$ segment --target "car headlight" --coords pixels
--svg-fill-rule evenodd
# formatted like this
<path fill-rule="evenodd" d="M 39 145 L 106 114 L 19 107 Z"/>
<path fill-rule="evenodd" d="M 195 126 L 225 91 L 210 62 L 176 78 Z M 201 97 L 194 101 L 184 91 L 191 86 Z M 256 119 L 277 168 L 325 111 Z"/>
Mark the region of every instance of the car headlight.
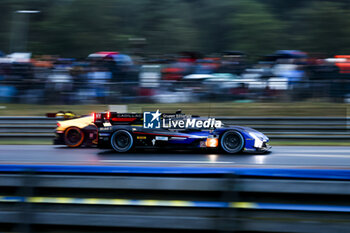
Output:
<path fill-rule="evenodd" d="M 261 148 L 263 145 L 263 137 L 262 139 L 261 135 L 259 135 L 253 132 L 249 132 L 249 134 L 253 139 L 254 137 L 254 147 L 259 148 Z"/>

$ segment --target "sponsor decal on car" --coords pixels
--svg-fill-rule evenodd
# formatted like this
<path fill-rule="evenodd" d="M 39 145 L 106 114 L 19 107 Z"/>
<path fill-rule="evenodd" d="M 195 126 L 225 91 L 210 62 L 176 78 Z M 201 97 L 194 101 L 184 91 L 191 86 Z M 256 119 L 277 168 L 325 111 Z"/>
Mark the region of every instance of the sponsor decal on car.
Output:
<path fill-rule="evenodd" d="M 154 129 L 161 128 L 161 122 L 160 118 L 161 114 L 158 109 L 156 112 L 144 112 L 144 125 L 143 123 L 144 128 L 150 128 Z"/>
<path fill-rule="evenodd" d="M 161 141 L 168 141 L 168 137 L 162 136 L 156 136 L 155 139 Z"/>
<path fill-rule="evenodd" d="M 104 127 L 108 127 L 112 126 L 110 122 L 104 122 L 103 125 Z"/>
<path fill-rule="evenodd" d="M 213 118 L 209 118 L 205 120 L 194 118 L 190 116 L 181 114 L 171 114 L 173 115 L 159 113 L 159 109 L 155 112 L 144 112 L 144 119 L 143 126 L 144 128 L 157 129 L 161 128 L 170 129 L 180 129 L 193 128 L 204 129 L 219 128 L 222 126 L 222 122 Z M 161 118 L 162 115 L 162 120 Z"/>
<path fill-rule="evenodd" d="M 170 119 L 163 119 L 163 128 L 170 128 L 168 129 L 177 128 L 195 128 L 202 129 L 219 128 L 221 127 L 222 123 L 214 118 L 209 118 L 206 120 L 201 120 L 193 118 L 190 118 L 182 120 L 174 119 L 176 120 Z"/>

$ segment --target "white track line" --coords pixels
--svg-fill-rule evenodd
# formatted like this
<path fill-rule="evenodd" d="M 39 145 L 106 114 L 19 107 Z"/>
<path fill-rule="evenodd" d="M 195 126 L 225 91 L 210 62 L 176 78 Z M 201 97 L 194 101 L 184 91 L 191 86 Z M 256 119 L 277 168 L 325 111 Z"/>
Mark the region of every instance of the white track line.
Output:
<path fill-rule="evenodd" d="M 349 153 L 350 156 L 350 146 L 349 149 L 335 150 L 317 150 L 309 149 L 309 148 L 304 150 L 303 152 L 301 151 L 297 153 L 311 153 L 309 152 L 316 153 Z M 281 153 L 291 151 L 290 149 L 284 149 L 283 147 L 283 150 L 279 149 L 278 152 Z M 270 151 L 273 151 L 273 147 L 272 150 Z"/>
<path fill-rule="evenodd" d="M 325 158 L 349 158 L 350 160 L 350 154 L 348 155 L 330 155 L 314 154 L 295 154 L 288 153 L 284 154 L 281 154 L 275 155 L 276 157 L 279 156 L 284 156 L 289 157 L 287 156 L 294 157 L 317 157 L 322 158 L 320 157 Z M 268 154 L 267 156 L 269 156 Z"/>
<path fill-rule="evenodd" d="M 170 161 L 152 160 L 99 160 L 99 162 L 114 163 L 174 163 L 191 164 L 195 163 L 202 164 L 232 164 L 236 162 L 223 162 L 199 161 Z"/>

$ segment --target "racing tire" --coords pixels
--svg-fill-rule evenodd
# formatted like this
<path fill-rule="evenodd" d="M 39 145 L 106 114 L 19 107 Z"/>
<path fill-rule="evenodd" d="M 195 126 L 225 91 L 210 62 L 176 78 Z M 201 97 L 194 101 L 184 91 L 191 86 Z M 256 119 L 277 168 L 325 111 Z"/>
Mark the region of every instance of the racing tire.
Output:
<path fill-rule="evenodd" d="M 111 141 L 111 145 L 113 149 L 117 152 L 122 153 L 127 152 L 131 150 L 133 146 L 133 136 L 128 131 L 124 130 L 117 130 L 112 134 Z"/>
<path fill-rule="evenodd" d="M 230 154 L 238 153 L 238 152 L 242 151 L 242 150 L 244 146 L 244 139 L 241 133 L 238 132 L 233 130 L 228 130 L 230 131 L 226 131 L 221 137 L 220 142 L 221 149 Z"/>
<path fill-rule="evenodd" d="M 64 136 L 64 138 L 65 144 L 69 147 L 73 148 L 80 147 L 82 144 L 84 140 L 85 136 L 84 132 L 79 128 L 77 127 L 70 127 L 65 131 Z"/>

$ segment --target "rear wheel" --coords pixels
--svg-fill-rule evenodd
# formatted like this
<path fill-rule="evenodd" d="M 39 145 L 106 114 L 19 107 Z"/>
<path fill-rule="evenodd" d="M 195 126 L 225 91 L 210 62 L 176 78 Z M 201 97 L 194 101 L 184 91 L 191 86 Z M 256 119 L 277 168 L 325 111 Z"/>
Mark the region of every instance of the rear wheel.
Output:
<path fill-rule="evenodd" d="M 114 132 L 111 138 L 111 144 L 114 150 L 118 152 L 126 152 L 130 151 L 133 145 L 133 138 L 131 134 L 128 131 L 124 130 L 119 130 L 115 132 Z"/>
<path fill-rule="evenodd" d="M 243 148 L 244 146 L 244 139 L 240 132 L 235 131 L 231 130 L 230 131 L 226 131 L 222 136 L 220 142 L 221 148 L 226 152 L 232 154 L 240 152 Z"/>
<path fill-rule="evenodd" d="M 81 146 L 84 140 L 85 135 L 81 129 L 77 127 L 69 127 L 65 132 L 64 138 L 65 142 L 65 143 L 68 147 L 72 147 L 72 148 Z"/>

